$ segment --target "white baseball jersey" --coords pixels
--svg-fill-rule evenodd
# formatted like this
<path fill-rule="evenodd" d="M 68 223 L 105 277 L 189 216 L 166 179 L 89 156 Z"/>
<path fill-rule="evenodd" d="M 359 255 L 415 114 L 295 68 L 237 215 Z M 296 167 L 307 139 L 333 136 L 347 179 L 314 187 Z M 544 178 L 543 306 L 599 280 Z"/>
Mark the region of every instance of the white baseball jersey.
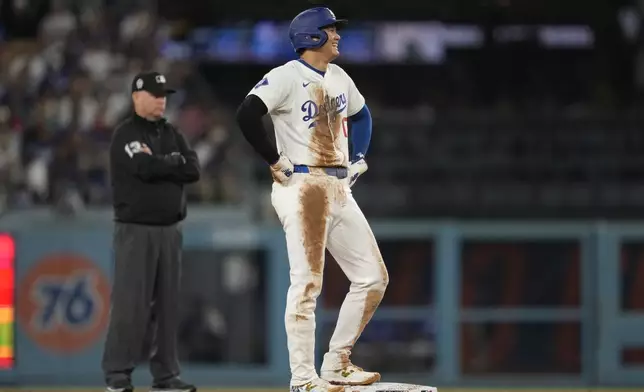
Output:
<path fill-rule="evenodd" d="M 365 100 L 347 73 L 339 66 L 330 63 L 325 74 L 298 60 L 293 60 L 281 66 L 272 69 L 247 95 L 257 95 L 266 105 L 274 125 L 277 148 L 295 164 L 324 167 L 349 166 L 347 118 L 359 112 L 365 104 Z"/>

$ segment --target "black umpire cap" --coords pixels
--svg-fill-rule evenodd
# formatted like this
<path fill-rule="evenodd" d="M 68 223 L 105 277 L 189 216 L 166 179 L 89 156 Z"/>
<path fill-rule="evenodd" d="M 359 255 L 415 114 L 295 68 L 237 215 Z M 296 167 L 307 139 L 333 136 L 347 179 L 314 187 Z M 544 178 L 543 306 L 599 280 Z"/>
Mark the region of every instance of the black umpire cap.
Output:
<path fill-rule="evenodd" d="M 166 88 L 166 79 L 164 75 L 157 72 L 142 72 L 135 76 L 132 83 L 132 92 L 141 91 L 146 91 L 156 97 L 164 97 L 177 91 L 173 89 Z"/>

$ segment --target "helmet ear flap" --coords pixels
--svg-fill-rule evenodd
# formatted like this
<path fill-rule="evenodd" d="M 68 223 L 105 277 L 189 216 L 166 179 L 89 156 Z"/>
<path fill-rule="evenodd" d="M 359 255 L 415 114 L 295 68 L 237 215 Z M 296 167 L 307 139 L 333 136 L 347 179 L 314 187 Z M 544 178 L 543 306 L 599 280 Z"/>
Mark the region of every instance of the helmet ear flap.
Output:
<path fill-rule="evenodd" d="M 315 41 L 317 46 L 316 47 L 318 48 L 324 45 L 328 39 L 328 35 L 324 30 L 320 30 L 315 34 L 311 35 L 312 39 L 317 38 L 317 41 Z"/>
<path fill-rule="evenodd" d="M 305 49 L 318 48 L 322 46 L 326 43 L 328 39 L 328 35 L 324 31 L 320 30 L 314 31 L 308 31 L 300 33 L 295 34 L 294 40 L 300 43 L 297 46 L 296 52 L 299 54 Z"/>

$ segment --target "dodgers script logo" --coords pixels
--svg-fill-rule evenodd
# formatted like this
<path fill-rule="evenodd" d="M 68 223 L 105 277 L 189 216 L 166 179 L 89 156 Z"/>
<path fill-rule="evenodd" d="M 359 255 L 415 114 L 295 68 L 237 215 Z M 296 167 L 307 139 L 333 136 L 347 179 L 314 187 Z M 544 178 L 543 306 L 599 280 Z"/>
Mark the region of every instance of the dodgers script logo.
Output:
<path fill-rule="evenodd" d="M 347 100 L 346 95 L 343 93 L 333 98 L 326 96 L 323 104 L 323 108 L 327 114 L 334 117 L 346 109 L 347 105 Z M 301 107 L 301 111 L 306 115 L 301 119 L 305 122 L 317 119 L 320 109 L 316 103 L 311 100 L 307 100 Z M 307 128 L 312 128 L 316 126 L 316 121 L 313 121 Z"/>

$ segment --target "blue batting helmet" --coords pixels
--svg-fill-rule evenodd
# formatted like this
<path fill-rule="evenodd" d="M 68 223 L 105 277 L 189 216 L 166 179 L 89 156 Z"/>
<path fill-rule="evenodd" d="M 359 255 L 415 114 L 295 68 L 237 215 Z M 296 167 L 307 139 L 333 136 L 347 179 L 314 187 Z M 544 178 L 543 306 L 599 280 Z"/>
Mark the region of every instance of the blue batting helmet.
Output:
<path fill-rule="evenodd" d="M 303 49 L 319 48 L 325 44 L 328 39 L 327 34 L 322 29 L 326 27 L 335 26 L 339 28 L 344 26 L 349 22 L 344 19 L 337 19 L 332 11 L 325 7 L 314 7 L 306 10 L 297 15 L 291 22 L 289 30 L 289 37 L 293 47 L 296 52 Z"/>

